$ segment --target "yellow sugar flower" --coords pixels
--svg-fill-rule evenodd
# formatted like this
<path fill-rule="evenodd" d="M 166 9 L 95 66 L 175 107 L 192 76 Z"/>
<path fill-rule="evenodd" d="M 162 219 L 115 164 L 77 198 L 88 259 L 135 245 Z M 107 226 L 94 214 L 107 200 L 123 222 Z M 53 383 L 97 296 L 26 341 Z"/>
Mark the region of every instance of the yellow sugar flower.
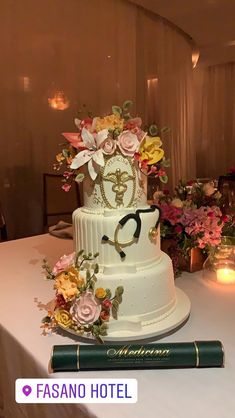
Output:
<path fill-rule="evenodd" d="M 160 148 L 162 144 L 160 137 L 152 137 L 146 136 L 142 142 L 139 149 L 140 159 L 142 161 L 146 160 L 148 165 L 152 165 L 157 163 L 158 162 L 163 158 L 164 154 L 164 152 L 162 148 Z"/>
<path fill-rule="evenodd" d="M 77 269 L 72 265 L 73 266 L 68 267 L 65 271 L 70 275 L 76 278 L 77 280 L 79 277 L 79 273 Z"/>
<path fill-rule="evenodd" d="M 123 130 L 124 121 L 119 115 L 115 114 L 111 114 L 102 118 L 98 117 L 96 119 L 95 128 L 97 132 L 98 132 L 104 129 L 112 129 L 110 130 L 118 129 Z"/>
<path fill-rule="evenodd" d="M 78 272 L 76 270 L 76 274 L 74 271 L 70 271 L 66 272 L 63 272 L 57 275 L 55 279 L 55 289 L 57 289 L 59 295 L 61 293 L 66 301 L 70 300 L 75 297 L 79 294 L 78 286 L 80 279 Z"/>
<path fill-rule="evenodd" d="M 84 286 L 85 282 L 84 278 L 80 276 L 78 270 L 73 266 L 72 266 L 68 268 L 67 271 L 71 277 L 72 279 L 72 277 L 76 279 L 76 283 L 78 288 L 80 288 Z"/>
<path fill-rule="evenodd" d="M 71 156 L 69 157 L 67 157 L 66 160 L 67 165 L 70 165 L 72 163 L 73 159 L 73 157 Z"/>
<path fill-rule="evenodd" d="M 56 158 L 57 162 L 61 162 L 65 160 L 65 158 L 62 153 L 60 153 L 56 155 Z"/>
<path fill-rule="evenodd" d="M 63 326 L 67 328 L 70 327 L 73 321 L 72 322 L 72 318 L 69 312 L 64 309 L 57 309 L 55 313 L 55 319 L 58 324 Z"/>
<path fill-rule="evenodd" d="M 95 296 L 99 299 L 101 299 L 105 298 L 106 294 L 106 290 L 103 288 L 97 288 L 95 292 Z"/>

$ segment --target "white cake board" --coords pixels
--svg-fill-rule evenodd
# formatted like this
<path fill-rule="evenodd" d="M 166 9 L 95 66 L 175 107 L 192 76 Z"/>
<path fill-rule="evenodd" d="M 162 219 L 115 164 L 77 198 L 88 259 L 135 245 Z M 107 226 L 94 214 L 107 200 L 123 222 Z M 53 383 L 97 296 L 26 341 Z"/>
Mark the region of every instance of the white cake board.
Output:
<path fill-rule="evenodd" d="M 122 330 L 122 331 L 109 332 L 107 336 L 101 338 L 106 342 L 112 342 L 135 341 L 142 340 L 162 336 L 176 329 L 186 321 L 189 316 L 190 312 L 191 304 L 189 299 L 187 295 L 179 288 L 175 288 L 176 292 L 176 306 L 174 310 L 170 315 L 156 323 L 146 326 L 140 331 L 136 335 L 136 332 L 126 331 Z M 71 330 L 61 327 L 67 333 L 72 334 L 73 339 L 75 335 L 78 339 L 85 341 L 94 342 L 94 337 L 82 337 L 78 335 L 75 331 Z"/>

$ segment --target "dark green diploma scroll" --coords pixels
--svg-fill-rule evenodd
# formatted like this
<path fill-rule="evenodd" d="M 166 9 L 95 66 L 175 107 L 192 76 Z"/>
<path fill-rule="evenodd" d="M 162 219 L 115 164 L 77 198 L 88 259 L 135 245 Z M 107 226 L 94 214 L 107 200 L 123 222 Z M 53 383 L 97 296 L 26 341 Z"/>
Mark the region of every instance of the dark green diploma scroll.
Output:
<path fill-rule="evenodd" d="M 58 345 L 53 347 L 51 358 L 51 368 L 53 372 L 66 371 L 93 370 L 137 369 L 174 368 L 197 367 L 222 367 L 224 364 L 224 353 L 221 341 L 196 341 L 187 343 L 169 343 L 147 344 L 102 345 Z"/>

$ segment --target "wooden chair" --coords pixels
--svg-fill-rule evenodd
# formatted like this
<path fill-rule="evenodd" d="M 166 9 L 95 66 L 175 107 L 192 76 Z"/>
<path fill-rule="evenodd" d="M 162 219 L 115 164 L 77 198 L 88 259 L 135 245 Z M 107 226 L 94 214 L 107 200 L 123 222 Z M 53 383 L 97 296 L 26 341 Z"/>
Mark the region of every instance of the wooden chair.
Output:
<path fill-rule="evenodd" d="M 74 210 L 82 205 L 82 203 L 79 188 L 77 183 L 73 182 L 72 186 L 69 192 L 62 191 L 62 183 L 63 175 L 59 174 L 53 174 L 43 173 L 43 221 L 44 229 L 46 229 L 50 226 L 57 224 L 61 220 L 65 222 L 72 223 L 72 214 Z"/>
<path fill-rule="evenodd" d="M 2 241 L 6 241 L 8 239 L 7 234 L 7 230 L 5 218 L 1 209 L 1 205 L 0 207 L 0 242 Z"/>
<path fill-rule="evenodd" d="M 199 183 L 204 184 L 209 183 L 213 181 L 214 183 L 214 179 L 210 178 L 198 178 L 195 180 Z"/>
<path fill-rule="evenodd" d="M 218 190 L 222 193 L 224 189 L 224 188 L 228 188 L 230 190 L 235 191 L 235 175 L 230 175 L 232 176 L 220 176 L 218 182 Z"/>
<path fill-rule="evenodd" d="M 218 182 L 218 189 L 222 195 L 223 202 L 222 211 L 224 214 L 228 214 L 234 216 L 235 214 L 235 175 L 232 175 L 228 176 L 220 176 Z"/>

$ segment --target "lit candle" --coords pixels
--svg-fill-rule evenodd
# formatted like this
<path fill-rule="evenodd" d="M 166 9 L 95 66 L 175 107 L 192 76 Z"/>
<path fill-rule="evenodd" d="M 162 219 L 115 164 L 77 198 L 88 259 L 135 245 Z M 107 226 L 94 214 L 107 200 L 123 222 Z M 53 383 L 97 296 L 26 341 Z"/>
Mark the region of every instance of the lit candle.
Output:
<path fill-rule="evenodd" d="M 217 270 L 217 282 L 224 284 L 230 284 L 235 283 L 235 270 L 227 268 L 221 268 Z"/>

